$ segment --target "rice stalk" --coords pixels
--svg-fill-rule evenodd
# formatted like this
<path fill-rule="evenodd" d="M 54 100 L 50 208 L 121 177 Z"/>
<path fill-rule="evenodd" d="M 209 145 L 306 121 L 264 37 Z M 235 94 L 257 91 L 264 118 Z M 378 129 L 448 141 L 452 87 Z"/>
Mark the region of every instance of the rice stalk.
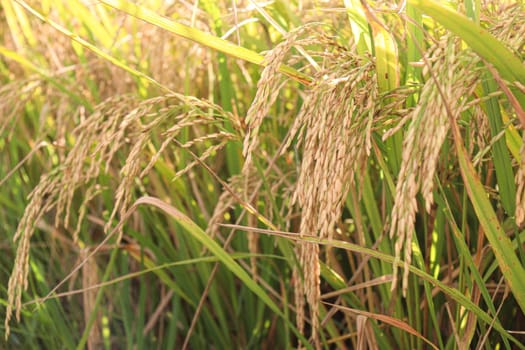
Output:
<path fill-rule="evenodd" d="M 248 110 L 246 118 L 247 130 L 244 141 L 243 148 L 243 154 L 245 158 L 246 167 L 249 167 L 252 160 L 252 153 L 257 147 L 261 124 L 279 95 L 283 82 L 282 74 L 278 74 L 286 55 L 293 46 L 299 47 L 306 44 L 305 42 L 298 43 L 299 36 L 311 30 L 310 26 L 303 26 L 289 33 L 283 41 L 265 55 L 263 63 L 265 67 L 257 85 L 257 92 Z"/>
<path fill-rule="evenodd" d="M 88 288 L 99 283 L 98 269 L 95 258 L 91 257 L 87 261 L 82 268 L 82 284 L 83 288 Z M 102 324 L 101 315 L 99 312 L 97 318 L 97 322 L 95 322 L 89 333 L 88 345 L 88 349 L 91 350 L 101 346 L 102 342 L 102 332 L 101 328 Z M 86 325 L 89 323 L 90 314 L 92 313 L 96 303 L 96 291 L 92 290 L 87 290 L 82 293 L 82 298 L 84 314 L 84 321 Z M 80 251 L 79 259 L 82 261 L 86 259 L 90 249 L 85 248 Z"/>
<path fill-rule="evenodd" d="M 429 212 L 434 201 L 433 194 L 434 178 L 438 164 L 440 151 L 449 130 L 449 120 L 446 110 L 446 104 L 450 105 L 454 114 L 453 118 L 457 119 L 463 110 L 479 81 L 480 73 L 476 66 L 480 59 L 466 51 L 462 51 L 457 40 L 446 37 L 426 53 L 427 59 L 432 65 L 432 69 L 441 82 L 447 98 L 443 100 L 435 84 L 431 79 L 422 87 L 420 101 L 409 115 L 411 119 L 403 144 L 402 163 L 398 179 L 390 229 L 390 237 L 396 239 L 395 250 L 397 262 L 403 255 L 404 263 L 404 272 L 402 282 L 404 296 L 408 287 L 408 266 L 411 262 L 412 256 L 412 240 L 416 215 L 418 208 L 416 196 L 420 191 L 425 203 L 425 210 Z M 394 268 L 392 288 L 395 288 L 398 277 L 398 269 Z"/>
<path fill-rule="evenodd" d="M 78 234 L 88 203 L 98 195 L 102 190 L 96 181 L 101 175 L 106 174 L 113 168 L 118 152 L 127 152 L 127 158 L 120 172 L 119 184 L 115 194 L 115 204 L 105 227 L 109 230 L 117 214 L 123 215 L 129 207 L 136 181 L 143 179 L 166 148 L 166 143 L 143 165 L 145 147 L 153 140 L 154 132 L 166 124 L 172 124 L 164 134 L 168 141 L 173 140 L 182 129 L 196 126 L 220 127 L 220 123 L 231 116 L 214 104 L 194 98 L 172 94 L 139 102 L 130 96 L 123 96 L 112 98 L 104 102 L 73 131 L 75 142 L 63 162 L 49 173 L 43 175 L 39 183 L 30 195 L 29 201 L 15 233 L 14 241 L 18 243 L 15 262 L 8 286 L 8 303 L 5 322 L 7 336 L 9 332 L 9 324 L 13 311 L 16 310 L 16 319 L 20 318 L 22 292 L 27 288 L 30 241 L 37 223 L 54 208 L 54 221 L 56 226 L 60 225 L 69 226 L 74 208 L 73 196 L 81 189 L 85 189 L 84 199 L 80 205 L 74 239 L 78 239 Z M 225 141 L 231 139 L 234 135 L 221 130 L 187 142 L 183 147 L 189 148 L 206 141 L 218 142 L 203 153 L 202 158 L 206 159 L 223 146 Z M 183 173 L 188 172 L 196 163 L 185 165 Z"/>
<path fill-rule="evenodd" d="M 325 43 L 334 50 L 324 54 L 323 70 L 317 75 L 316 85 L 308 91 L 303 105 L 291 128 L 291 135 L 298 135 L 303 154 L 296 188 L 292 198 L 292 203 L 297 203 L 301 211 L 300 235 L 315 235 L 319 237 L 333 239 L 334 225 L 340 220 L 342 207 L 350 186 L 355 185 L 355 177 L 361 175 L 370 152 L 373 121 L 379 106 L 378 86 L 374 74 L 374 63 L 367 58 L 359 57 L 333 43 L 324 36 Z M 295 287 L 295 298 L 298 328 L 303 330 L 305 317 L 303 313 L 304 297 L 308 303 L 314 344 L 319 348 L 320 255 L 319 244 L 299 241 L 296 246 L 296 251 L 302 271 L 294 271 Z M 300 275 L 305 284 L 300 284 Z"/>

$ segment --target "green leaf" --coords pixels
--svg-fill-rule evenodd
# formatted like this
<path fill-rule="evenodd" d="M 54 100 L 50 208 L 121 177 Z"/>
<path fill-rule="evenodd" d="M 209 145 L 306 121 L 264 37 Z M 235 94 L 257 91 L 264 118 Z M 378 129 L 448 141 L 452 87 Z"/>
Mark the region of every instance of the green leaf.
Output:
<path fill-rule="evenodd" d="M 516 200 L 516 187 L 514 179 L 510 155 L 507 147 L 505 138 L 500 138 L 492 145 L 492 159 L 495 167 L 498 187 L 501 198 L 502 204 L 507 214 L 511 216 L 515 214 Z M 492 137 L 495 138 L 503 129 L 503 122 L 497 97 L 490 97 L 486 102 L 486 109 Z M 485 95 L 488 96 L 497 90 L 497 85 L 493 78 L 487 73 L 485 78 L 482 83 Z"/>
<path fill-rule="evenodd" d="M 493 250 L 500 269 L 505 277 L 513 294 L 522 310 L 525 311 L 525 270 L 514 252 L 514 249 L 510 240 L 502 228 L 496 215 L 491 205 L 486 192 L 468 156 L 460 136 L 458 126 L 453 123 L 452 128 L 454 135 L 459 164 L 466 190 L 473 206 L 484 233 L 490 243 Z"/>
<path fill-rule="evenodd" d="M 525 345 L 520 342 L 506 331 L 499 322 L 495 322 L 487 313 L 469 299 L 469 297 L 460 291 L 449 286 L 445 283 L 438 280 L 426 272 L 410 264 L 408 268 L 410 272 L 435 286 L 466 309 L 472 312 L 481 320 L 489 324 L 503 336 L 518 345 L 519 348 L 525 349 Z M 396 264 L 398 268 L 404 267 L 404 261 L 396 261 L 395 257 L 377 250 L 364 247 L 360 245 L 351 243 L 345 241 L 321 238 L 314 236 L 300 236 L 297 234 L 279 231 L 275 231 L 251 228 L 252 227 L 241 227 L 247 231 L 251 231 L 264 233 L 297 241 L 310 242 L 347 250 L 354 253 L 363 254 L 372 258 L 378 259 L 390 264 Z M 237 229 L 242 229 L 237 225 L 221 225 L 224 227 L 234 227 Z"/>
<path fill-rule="evenodd" d="M 307 340 L 285 316 L 283 312 L 274 302 L 269 296 L 230 255 L 197 225 L 189 218 L 175 208 L 157 198 L 145 196 L 138 199 L 128 211 L 133 212 L 139 205 L 144 204 L 150 205 L 158 208 L 166 213 L 179 223 L 189 233 L 204 246 L 214 255 L 255 294 L 274 312 L 286 322 L 305 346 L 312 348 Z"/>
<path fill-rule="evenodd" d="M 263 56 L 251 50 L 234 44 L 228 41 L 196 29 L 171 20 L 171 19 L 161 16 L 153 11 L 141 6 L 128 1 L 120 0 L 101 0 L 100 2 L 108 6 L 112 7 L 172 33 L 195 42 L 206 46 L 212 49 L 226 54 L 233 57 L 262 66 L 266 65 Z M 309 76 L 303 74 L 288 66 L 282 65 L 279 69 L 280 72 L 301 83 L 308 85 L 313 81 Z"/>

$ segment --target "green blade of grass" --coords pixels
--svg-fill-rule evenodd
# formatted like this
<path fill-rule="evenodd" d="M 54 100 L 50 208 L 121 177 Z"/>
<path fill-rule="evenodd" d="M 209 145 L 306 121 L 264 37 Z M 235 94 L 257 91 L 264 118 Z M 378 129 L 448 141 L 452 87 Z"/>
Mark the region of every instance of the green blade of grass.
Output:
<path fill-rule="evenodd" d="M 375 15 L 370 7 L 363 0 L 362 4 L 364 12 L 368 20 L 368 23 L 372 30 L 374 51 L 375 55 L 376 74 L 380 92 L 387 92 L 399 87 L 400 81 L 398 54 L 397 45 L 393 37 L 386 27 Z"/>
<path fill-rule="evenodd" d="M 231 73 L 229 69 L 226 54 L 222 52 L 217 52 L 218 72 L 218 76 L 221 105 L 226 111 L 231 112 L 233 111 L 233 103 L 235 100 L 235 90 L 234 85 L 231 79 Z M 242 166 L 241 162 L 242 156 L 242 145 L 240 141 L 236 141 L 232 142 L 229 142 L 226 146 L 227 157 L 226 158 L 227 165 L 230 175 L 238 174 L 240 171 Z M 218 5 L 215 1 L 204 1 L 203 5 L 205 9 L 211 16 L 215 32 L 218 36 L 222 36 L 222 23 L 221 16 Z M 225 125 L 227 131 L 233 132 L 233 127 L 228 121 Z"/>
<path fill-rule="evenodd" d="M 372 258 L 380 260 L 389 264 L 395 264 L 400 268 L 404 266 L 404 262 L 396 259 L 394 256 L 356 244 L 344 241 L 304 235 L 299 237 L 299 234 L 280 231 L 276 231 L 246 227 L 235 225 L 224 224 L 223 227 L 235 228 L 241 230 L 263 233 L 296 241 L 310 242 L 342 249 L 356 253 L 366 255 Z M 409 265 L 408 268 L 410 272 L 440 289 L 444 293 L 457 302 L 466 309 L 472 312 L 481 320 L 492 325 L 494 329 L 498 331 L 502 337 L 508 339 L 514 343 L 521 349 L 525 349 L 525 345 L 508 333 L 497 319 L 495 320 L 477 305 L 466 295 L 460 291 L 449 286 L 445 283 L 435 278 L 423 270 L 413 265 Z"/>
<path fill-rule="evenodd" d="M 520 150 L 522 146 L 523 141 L 517 130 L 515 126 L 510 123 L 505 129 L 505 138 L 507 146 L 511 154 L 518 164 L 521 162 L 521 157 Z M 505 124 L 507 124 L 509 119 L 503 112 L 502 117 Z"/>
<path fill-rule="evenodd" d="M 453 123 L 451 127 L 453 131 L 460 169 L 467 192 L 478 218 L 484 233 L 489 242 L 490 242 L 500 269 L 505 277 L 513 294 L 517 301 L 522 311 L 525 311 L 525 270 L 514 252 L 514 249 L 510 240 L 501 226 L 488 198 L 488 196 L 472 164 L 467 155 L 466 149 L 463 145 L 457 124 Z"/>
<path fill-rule="evenodd" d="M 510 155 L 507 147 L 505 138 L 501 138 L 494 142 L 492 149 L 492 158 L 496 172 L 499 193 L 500 193 L 502 204 L 506 212 L 510 215 L 514 215 L 516 207 L 516 185 L 514 181 L 514 177 L 508 175 L 513 173 Z M 502 117 L 497 97 L 491 97 L 486 102 L 486 111 L 493 139 L 502 131 L 503 127 Z M 497 84 L 492 77 L 487 73 L 485 78 L 482 83 L 485 96 L 497 91 Z"/>
<path fill-rule="evenodd" d="M 447 217 L 448 224 L 451 228 L 453 240 L 458 251 L 464 260 L 470 272 L 471 277 L 478 287 L 483 298 L 488 308 L 492 315 L 497 315 L 497 311 L 489 292 L 476 264 L 475 263 L 468 246 L 465 241 L 465 237 L 457 225 L 452 213 L 453 213 L 449 203 L 446 197 L 445 192 L 440 182 L 438 180 L 438 184 L 440 195 L 436 196 L 436 201 L 443 209 L 442 211 L 443 215 Z M 504 338 L 503 339 L 508 349 L 508 341 Z"/>
<path fill-rule="evenodd" d="M 370 51 L 372 46 L 371 42 L 370 31 L 366 16 L 359 0 L 344 0 L 344 3 L 350 24 L 350 25 L 354 39 L 357 45 L 357 51 L 361 54 L 363 54 Z"/>
<path fill-rule="evenodd" d="M 251 50 L 234 44 L 228 41 L 188 26 L 173 21 L 154 12 L 144 7 L 128 1 L 120 0 L 101 0 L 100 2 L 105 4 L 158 27 L 166 30 L 176 35 L 203 45 L 215 50 L 236 58 L 261 66 L 265 65 L 263 56 Z M 288 66 L 282 65 L 279 69 L 280 72 L 303 84 L 308 85 L 312 82 L 312 78 Z"/>
<path fill-rule="evenodd" d="M 156 198 L 146 196 L 138 199 L 128 211 L 132 212 L 140 205 L 148 205 L 153 206 L 163 211 L 179 223 L 189 233 L 204 246 L 214 255 L 236 276 L 276 314 L 282 318 L 290 327 L 306 348 L 312 348 L 308 341 L 285 316 L 282 310 L 274 302 L 269 296 L 227 252 L 220 246 L 197 225 L 192 220 L 172 206 Z"/>
<path fill-rule="evenodd" d="M 158 271 L 180 266 L 193 265 L 207 263 L 212 263 L 219 262 L 219 259 L 215 256 L 205 256 L 197 258 L 187 259 L 180 261 L 171 262 L 167 263 L 157 264 L 150 259 L 145 260 L 144 268 L 138 271 L 125 273 L 121 276 L 87 287 L 82 288 L 61 293 L 57 293 L 45 298 L 46 300 L 51 300 L 73 295 L 78 294 L 82 294 L 90 290 L 98 289 L 113 285 L 120 283 L 125 283 L 129 280 L 139 277 L 145 274 L 152 273 L 157 274 Z M 275 260 L 284 259 L 282 256 L 267 254 L 237 253 L 233 253 L 229 255 L 235 260 L 244 259 L 248 259 L 253 257 L 275 259 Z M 135 253 L 131 248 L 124 248 L 132 258 L 139 262 L 141 258 L 139 254 Z M 44 298 L 38 298 L 23 304 L 23 306 L 27 306 L 38 303 L 43 302 Z M 196 306 L 191 299 L 187 297 L 183 297 L 182 300 L 189 303 L 194 307 Z M 167 286 L 172 289 L 171 283 Z M 177 295 L 181 297 L 185 295 Z"/>
<path fill-rule="evenodd" d="M 480 5 L 480 0 L 465 0 L 464 3 L 467 16 L 471 19 L 478 25 L 479 25 L 480 10 L 481 3 Z"/>

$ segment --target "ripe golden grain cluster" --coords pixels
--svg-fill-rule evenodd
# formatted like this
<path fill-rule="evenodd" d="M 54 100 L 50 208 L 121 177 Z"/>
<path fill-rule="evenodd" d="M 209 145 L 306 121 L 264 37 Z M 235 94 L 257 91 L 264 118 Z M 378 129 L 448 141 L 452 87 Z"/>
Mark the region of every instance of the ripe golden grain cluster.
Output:
<path fill-rule="evenodd" d="M 454 150 L 443 157 L 442 149 L 449 136 L 450 123 L 458 123 L 467 136 L 467 148 L 478 169 L 491 168 L 493 161 L 488 155 L 496 142 L 506 135 L 502 129 L 497 136 L 491 135 L 485 103 L 490 98 L 499 97 L 502 110 L 511 111 L 502 91 L 483 95 L 479 91 L 486 70 L 482 60 L 460 40 L 436 26 L 437 37 L 429 33 L 422 51 L 423 76 L 417 83 L 381 95 L 378 86 L 377 68 L 371 54 L 358 54 L 355 46 L 344 47 L 325 32 L 326 25 L 312 24 L 294 29 L 266 54 L 262 74 L 252 103 L 246 114 L 247 129 L 243 131 L 237 116 L 210 102 L 176 94 L 141 100 L 126 94 L 136 88 L 130 75 L 123 79 L 119 68 L 88 53 L 81 58 L 70 49 L 70 38 L 61 35 L 56 42 L 49 39 L 56 34 L 43 25 L 41 41 L 50 43 L 42 56 L 51 62 L 46 80 L 38 77 L 11 83 L 0 88 L 0 134 L 9 133 L 33 98 L 46 96 L 41 119 L 52 109 L 56 132 L 58 165 L 43 176 L 31 195 L 14 237 L 18 244 L 14 266 L 8 287 L 6 332 L 14 310 L 19 319 L 22 292 L 28 287 L 30 241 L 36 226 L 47 215 L 52 215 L 56 225 L 75 226 L 72 235 L 76 243 L 89 206 L 104 190 L 96 180 L 102 176 L 114 177 L 116 186 L 110 215 L 104 216 L 106 232 L 127 213 L 136 190 L 143 191 L 142 183 L 171 150 L 170 158 L 191 150 L 195 157 L 174 170 L 174 178 L 195 176 L 191 171 L 243 136 L 245 161 L 240 174 L 231 174 L 227 186 L 209 212 L 203 211 L 209 235 L 224 243 L 217 226 L 236 203 L 261 210 L 270 223 L 277 221 L 288 231 L 294 224 L 291 215 L 300 216 L 299 236 L 331 240 L 342 218 L 344 205 L 350 190 L 354 205 L 359 205 L 363 175 L 367 170 L 378 179 L 385 175 L 380 163 L 393 154 L 378 150 L 381 136 L 385 140 L 397 133 L 403 134 L 400 172 L 387 174 L 393 178 L 392 187 L 387 181 L 379 186 L 377 206 L 382 206 L 380 227 L 395 241 L 393 278 L 388 270 L 382 270 L 381 282 L 393 280 L 393 287 L 397 286 L 399 260 L 404 260 L 403 291 L 406 295 L 417 218 L 422 205 L 429 213 L 434 203 L 436 178 L 458 175 Z M 152 78 L 170 88 L 185 78 L 195 83 L 195 95 L 214 96 L 214 68 L 213 55 L 190 43 L 177 41 L 163 30 L 141 23 L 142 52 L 149 52 L 150 57 L 129 57 L 129 61 L 148 68 Z M 308 328 L 315 347 L 320 348 L 321 264 L 325 250 L 320 244 L 298 238 L 295 248 L 298 265 L 293 267 L 291 280 L 295 299 L 295 310 L 281 297 L 282 304 L 296 312 L 297 328 L 302 335 Z M 481 17 L 491 33 L 519 56 L 523 57 L 525 30 L 525 13 L 520 5 L 484 7 Z M 294 66 L 298 62 L 314 80 L 304 90 L 291 88 L 282 102 L 278 99 L 290 80 L 278 72 L 282 65 Z M 525 224 L 525 149 L 522 145 L 521 158 L 510 165 L 516 169 L 516 224 Z M 65 97 L 57 93 L 50 77 L 61 83 L 60 74 L 72 69 L 78 81 L 96 81 L 100 86 L 92 91 L 85 85 Z M 199 68 L 175 70 L 169 58 L 177 49 L 197 58 Z M 106 99 L 90 113 L 83 107 L 71 111 L 65 107 L 74 96 L 81 96 L 90 102 Z M 86 288 L 98 282 L 96 262 L 88 259 L 83 270 L 83 284 Z M 355 318 L 360 340 L 374 336 L 366 317 Z M 192 14 L 191 26 L 209 31 L 207 13 Z M 258 233 L 249 232 L 247 249 L 254 254 L 260 249 Z M 84 293 L 87 325 L 91 308 L 95 303 L 95 293 Z M 72 132 L 66 130 L 68 115 L 74 113 L 81 122 Z M 386 12 L 392 28 L 400 28 L 403 17 Z M 399 35 L 392 30 L 400 49 L 410 38 L 405 30 Z M 276 166 L 276 160 L 286 152 L 294 154 L 284 167 Z M 252 277 L 258 281 L 257 256 L 250 256 Z M 286 112 L 270 116 L 277 101 Z M 248 226 L 256 228 L 258 216 L 254 215 L 246 220 Z M 308 66 L 304 55 L 311 55 L 319 65 Z M 23 75 L 18 65 L 8 66 L 13 75 Z M 252 87 L 250 72 L 243 72 L 249 83 L 238 88 Z M 525 88 L 514 81 L 506 83 L 525 93 Z M 197 203 L 205 202 L 198 190 L 193 189 Z M 283 139 L 276 137 L 279 128 L 289 131 Z M 496 186 L 487 190 L 493 198 L 498 195 Z M 376 6 L 386 9 L 390 3 L 380 0 Z M 367 262 L 350 271 L 358 275 Z M 351 327 L 353 320 L 345 314 L 346 326 Z M 271 118 L 275 129 L 264 129 Z M 100 337 L 99 329 L 92 329 L 94 339 Z M 122 17 L 122 28 L 129 25 L 127 17 Z M 339 29 L 347 30 L 347 17 Z M 370 229 L 361 224 L 356 232 Z M 384 312 L 382 303 L 374 312 Z M 337 11 L 330 9 L 330 15 L 336 17 Z M 61 62 L 72 62 L 66 69 Z M 89 257 L 86 249 L 80 258 Z M 437 272 L 442 261 L 437 257 Z M 451 196 L 464 193 L 462 188 Z M 144 93 L 146 85 L 137 89 Z M 353 284 L 353 277 L 344 283 Z M 282 296 L 272 293 L 276 300 Z M 356 241 L 365 244 L 360 236 Z M 259 191 L 264 184 L 267 191 Z M 268 152 L 275 151 L 273 159 Z"/>
<path fill-rule="evenodd" d="M 176 94 L 172 94 L 139 102 L 136 98 L 126 95 L 111 98 L 104 102 L 73 131 L 75 138 L 74 144 L 60 166 L 48 174 L 44 175 L 30 196 L 30 200 L 21 219 L 14 238 L 19 244 L 17 249 L 15 263 L 8 287 L 8 305 L 5 322 L 7 333 L 9 332 L 9 323 L 14 307 L 18 319 L 20 317 L 21 299 L 22 292 L 27 288 L 30 240 L 36 226 L 42 217 L 55 209 L 55 225 L 69 226 L 72 211 L 78 209 L 77 225 L 73 237 L 77 241 L 87 204 L 102 191 L 95 181 L 100 176 L 106 174 L 112 169 L 116 154 L 121 151 L 127 153 L 127 158 L 119 174 L 110 174 L 119 178 L 113 210 L 104 228 L 109 232 L 117 216 L 123 217 L 129 207 L 132 195 L 137 185 L 148 173 L 168 146 L 188 149 L 207 140 L 213 142 L 198 158 L 203 161 L 224 146 L 226 141 L 236 137 L 232 134 L 221 130 L 220 125 L 225 119 L 232 120 L 220 107 L 203 100 Z M 195 137 L 182 144 L 174 142 L 183 129 L 197 128 L 208 127 L 209 133 L 204 135 L 194 134 Z M 144 159 L 145 149 L 161 129 L 166 131 L 160 133 L 164 140 L 158 150 L 148 159 Z M 74 208 L 73 199 L 77 191 L 83 191 L 83 200 L 79 208 Z M 175 174 L 176 178 L 200 163 L 196 161 L 189 163 Z"/>
<path fill-rule="evenodd" d="M 359 59 L 350 53 L 341 51 L 327 56 L 325 63 L 326 70 L 319 73 L 317 77 L 317 83 L 309 92 L 292 128 L 300 133 L 303 155 L 294 201 L 301 208 L 302 218 L 300 229 L 300 235 L 314 235 L 324 238 L 332 238 L 335 224 L 340 220 L 342 205 L 347 195 L 349 187 L 354 184 L 354 177 L 362 172 L 365 168 L 364 164 L 370 151 L 370 138 L 373 120 L 379 101 L 376 81 L 373 77 L 373 63 L 364 59 Z M 318 306 L 320 298 L 320 284 L 319 247 L 316 243 L 300 242 L 296 249 L 303 269 L 304 289 L 309 306 L 314 339 L 317 339 L 318 319 Z"/>
<path fill-rule="evenodd" d="M 427 51 L 425 62 L 430 65 L 425 67 L 424 74 L 432 73 L 434 77 L 430 77 L 422 88 L 419 100 L 416 106 L 407 116 L 410 120 L 403 144 L 402 163 L 396 187 L 395 202 L 392 213 L 392 220 L 390 230 L 390 237 L 396 240 L 396 259 L 404 258 L 403 291 L 405 295 L 408 284 L 408 266 L 411 262 L 412 256 L 412 238 L 414 231 L 415 218 L 418 208 L 416 196 L 420 192 L 425 202 L 425 208 L 428 213 L 433 203 L 434 178 L 437 168 L 442 145 L 447 135 L 450 121 L 446 105 L 453 114 L 452 119 L 456 120 L 468 102 L 479 80 L 481 73 L 476 67 L 479 61 L 474 54 L 462 50 L 460 41 L 449 38 L 445 38 Z M 394 268 L 393 288 L 397 280 L 397 268 Z M 439 87 L 445 93 L 445 100 L 439 92 Z M 436 84 L 435 77 L 439 83 L 440 87 Z"/>

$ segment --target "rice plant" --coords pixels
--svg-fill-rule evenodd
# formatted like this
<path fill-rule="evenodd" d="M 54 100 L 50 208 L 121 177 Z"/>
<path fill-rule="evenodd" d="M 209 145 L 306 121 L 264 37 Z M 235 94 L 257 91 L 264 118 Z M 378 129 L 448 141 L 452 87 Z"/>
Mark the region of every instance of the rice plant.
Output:
<path fill-rule="evenodd" d="M 525 206 L 525 148 L 522 141 L 525 122 L 525 9 L 522 2 L 468 0 L 448 3 L 427 0 L 385 1 L 147 1 L 43 1 L 1 0 L 0 5 L 0 190 L 3 253 L 1 257 L 3 336 L 1 348 L 277 349 L 525 349 Z"/>

